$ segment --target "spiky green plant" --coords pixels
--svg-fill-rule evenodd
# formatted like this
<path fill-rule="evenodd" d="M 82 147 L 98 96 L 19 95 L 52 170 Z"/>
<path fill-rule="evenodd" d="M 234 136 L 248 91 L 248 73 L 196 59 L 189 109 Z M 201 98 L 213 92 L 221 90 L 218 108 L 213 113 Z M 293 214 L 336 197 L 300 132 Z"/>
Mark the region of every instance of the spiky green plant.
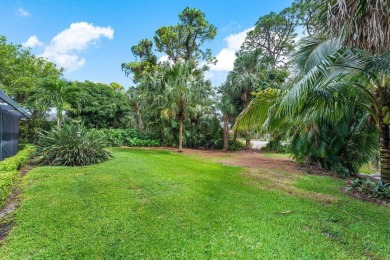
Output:
<path fill-rule="evenodd" d="M 37 162 L 44 165 L 83 166 L 102 162 L 107 160 L 112 156 L 110 152 L 104 150 L 106 143 L 102 135 L 97 131 L 93 129 L 87 129 L 84 127 L 76 125 L 65 125 L 60 129 L 53 129 L 50 131 L 45 131 L 40 133 L 40 137 L 37 146 Z"/>

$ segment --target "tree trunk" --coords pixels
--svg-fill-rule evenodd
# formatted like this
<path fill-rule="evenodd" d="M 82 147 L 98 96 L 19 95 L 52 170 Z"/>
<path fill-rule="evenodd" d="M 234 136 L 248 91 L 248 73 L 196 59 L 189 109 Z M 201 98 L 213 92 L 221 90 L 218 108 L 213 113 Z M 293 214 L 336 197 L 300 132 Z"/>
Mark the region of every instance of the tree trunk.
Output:
<path fill-rule="evenodd" d="M 251 150 L 250 134 L 250 133 L 251 132 L 247 131 L 245 136 L 246 140 L 246 148 L 244 149 L 248 150 Z"/>
<path fill-rule="evenodd" d="M 138 110 L 136 111 L 137 117 L 137 122 L 138 130 L 140 133 L 143 132 L 143 123 L 140 111 Z"/>
<path fill-rule="evenodd" d="M 224 123 L 223 134 L 223 147 L 222 151 L 227 151 L 229 147 L 229 131 L 228 120 L 228 116 L 226 115 L 224 115 L 223 119 Z"/>
<path fill-rule="evenodd" d="M 180 120 L 179 135 L 179 148 L 178 152 L 183 152 L 182 145 L 183 138 L 182 137 L 183 125 L 183 121 L 185 120 L 181 119 Z"/>
<path fill-rule="evenodd" d="M 380 122 L 380 154 L 381 174 L 381 179 L 384 184 L 386 183 L 390 183 L 390 129 L 389 131 L 390 124 L 386 124 L 382 122 Z"/>
<path fill-rule="evenodd" d="M 62 124 L 62 112 L 61 111 L 57 111 L 57 128 L 60 129 Z"/>

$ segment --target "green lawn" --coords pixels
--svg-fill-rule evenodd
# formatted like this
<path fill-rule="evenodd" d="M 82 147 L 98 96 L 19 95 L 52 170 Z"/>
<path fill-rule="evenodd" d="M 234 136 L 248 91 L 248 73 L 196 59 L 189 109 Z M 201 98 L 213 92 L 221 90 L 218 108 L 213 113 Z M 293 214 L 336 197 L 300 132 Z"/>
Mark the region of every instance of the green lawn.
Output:
<path fill-rule="evenodd" d="M 275 159 L 289 159 L 291 158 L 290 154 L 279 153 L 275 153 L 267 152 L 266 153 L 262 153 L 260 154 L 266 157 L 266 158 Z"/>
<path fill-rule="evenodd" d="M 368 259 L 372 258 L 385 259 L 390 255 L 390 209 L 358 201 L 343 195 L 338 191 L 344 182 L 327 177 L 302 175 L 293 177 L 290 173 L 280 172 L 258 172 L 258 178 L 242 168 L 226 166 L 203 159 L 170 152 L 138 149 L 119 149 L 113 149 L 115 158 L 105 163 L 93 166 L 73 168 L 67 167 L 39 167 L 32 170 L 23 180 L 22 206 L 16 212 L 14 229 L 3 244 L 0 253 L 2 259 L 155 259 L 266 259 Z M 284 183 L 272 183 L 279 178 L 289 179 L 285 184 L 292 186 L 294 192 L 277 188 Z M 273 175 L 265 181 L 260 178 Z"/>

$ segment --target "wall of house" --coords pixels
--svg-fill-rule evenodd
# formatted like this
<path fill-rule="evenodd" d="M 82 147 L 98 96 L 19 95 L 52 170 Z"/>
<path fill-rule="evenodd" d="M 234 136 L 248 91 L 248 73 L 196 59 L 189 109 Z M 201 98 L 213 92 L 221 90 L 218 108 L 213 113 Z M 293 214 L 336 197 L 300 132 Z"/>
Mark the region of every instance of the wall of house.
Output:
<path fill-rule="evenodd" d="M 0 108 L 0 139 L 1 143 L 0 156 L 0 160 L 3 160 L 5 158 L 10 157 L 14 155 L 18 152 L 19 132 L 19 117 L 7 111 Z"/>

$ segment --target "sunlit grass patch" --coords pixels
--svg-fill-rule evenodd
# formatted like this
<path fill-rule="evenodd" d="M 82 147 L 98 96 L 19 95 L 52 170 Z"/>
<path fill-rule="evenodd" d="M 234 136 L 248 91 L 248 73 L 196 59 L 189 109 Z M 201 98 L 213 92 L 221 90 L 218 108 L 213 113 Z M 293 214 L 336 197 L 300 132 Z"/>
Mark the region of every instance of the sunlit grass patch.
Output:
<path fill-rule="evenodd" d="M 23 181 L 22 204 L 16 213 L 14 229 L 0 249 L 0 258 L 5 259 L 107 259 L 133 258 L 138 259 L 211 259 L 224 258 L 251 259 L 284 258 L 307 259 L 364 259 L 368 256 L 381 259 L 388 255 L 389 209 L 355 200 L 338 193 L 339 179 L 324 178 L 326 188 L 322 189 L 316 184 L 323 179 L 303 174 L 267 169 L 250 172 L 240 167 L 228 166 L 213 162 L 209 159 L 162 151 L 154 151 L 142 149 L 113 149 L 114 159 L 101 164 L 84 167 L 38 167 L 31 171 Z"/>
<path fill-rule="evenodd" d="M 274 153 L 268 152 L 264 152 L 266 153 L 261 153 L 261 155 L 267 158 L 272 159 L 290 159 L 291 157 L 291 155 L 290 154 Z"/>

